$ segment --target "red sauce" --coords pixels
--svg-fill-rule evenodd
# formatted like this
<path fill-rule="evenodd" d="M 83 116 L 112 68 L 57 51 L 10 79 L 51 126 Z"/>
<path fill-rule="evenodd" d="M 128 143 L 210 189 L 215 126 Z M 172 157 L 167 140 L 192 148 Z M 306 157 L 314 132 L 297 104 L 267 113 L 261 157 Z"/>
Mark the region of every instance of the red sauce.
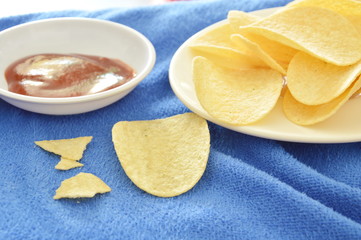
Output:
<path fill-rule="evenodd" d="M 108 90 L 120 86 L 135 77 L 135 72 L 131 67 L 119 60 L 96 56 L 77 54 L 41 54 L 23 58 L 13 63 L 6 69 L 5 74 L 9 91 L 25 95 L 41 97 L 72 97 L 92 94 Z"/>

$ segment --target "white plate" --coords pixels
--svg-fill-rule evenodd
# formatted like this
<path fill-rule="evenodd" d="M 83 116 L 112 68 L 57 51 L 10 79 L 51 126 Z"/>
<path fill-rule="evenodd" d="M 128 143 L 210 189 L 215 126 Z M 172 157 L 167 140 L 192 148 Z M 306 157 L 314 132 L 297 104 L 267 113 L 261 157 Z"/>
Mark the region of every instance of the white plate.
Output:
<path fill-rule="evenodd" d="M 282 109 L 282 100 L 280 99 L 276 106 L 268 116 L 255 124 L 244 126 L 234 126 L 222 123 L 210 116 L 202 107 L 197 99 L 192 79 L 191 70 L 192 59 L 194 56 L 188 48 L 191 42 L 201 34 L 227 22 L 221 21 L 204 29 L 187 40 L 176 52 L 173 57 L 170 65 L 169 74 L 170 83 L 173 90 L 177 97 L 192 111 L 210 121 L 224 127 L 238 132 L 269 139 L 296 142 L 319 143 L 340 143 L 361 141 L 361 98 L 352 99 L 345 104 L 335 115 L 323 122 L 312 126 L 299 126 L 289 121 L 284 115 Z M 278 8 L 266 9 L 254 12 L 253 13 L 260 16 L 267 16 Z"/>
<path fill-rule="evenodd" d="M 36 97 L 23 95 L 8 91 L 8 86 L 4 76 L 0 76 L 0 98 L 17 107 L 30 111 L 39 113 L 56 115 L 77 114 L 92 111 L 104 107 L 121 99 L 134 89 L 151 71 L 155 63 L 156 55 L 153 45 L 145 36 L 133 29 L 121 24 L 109 21 L 89 18 L 68 17 L 66 18 L 53 18 L 29 22 L 9 28 L 0 32 L 0 72 L 4 73 L 7 67 L 12 63 L 17 60 L 27 56 L 46 53 L 58 53 L 62 54 L 75 53 L 119 59 L 130 65 L 136 71 L 137 75 L 127 83 L 109 90 L 93 94 L 75 97 L 59 98 Z"/>

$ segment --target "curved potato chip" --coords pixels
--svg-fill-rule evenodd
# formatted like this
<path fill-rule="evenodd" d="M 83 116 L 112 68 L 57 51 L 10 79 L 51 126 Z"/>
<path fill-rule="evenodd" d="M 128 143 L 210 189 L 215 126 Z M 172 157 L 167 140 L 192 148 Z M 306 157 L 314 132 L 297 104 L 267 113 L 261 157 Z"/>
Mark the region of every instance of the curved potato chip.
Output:
<path fill-rule="evenodd" d="M 90 173 L 85 173 L 81 172 L 75 176 L 68 179 L 62 181 L 61 186 L 57 189 L 55 194 L 54 199 L 67 198 L 90 198 L 94 196 L 98 193 L 103 193 L 110 192 L 111 188 L 106 184 L 98 177 Z"/>
<path fill-rule="evenodd" d="M 232 28 L 234 33 L 238 33 L 239 31 L 239 27 L 251 24 L 259 20 L 260 18 L 260 17 L 241 11 L 236 10 L 232 10 L 228 12 L 227 19 L 229 23 L 231 28 Z"/>
<path fill-rule="evenodd" d="M 338 1 L 332 0 L 296 0 L 286 5 L 286 7 L 318 7 L 325 8 L 338 13 L 345 16 L 350 15 L 357 15 L 361 16 L 361 2 L 357 0 L 336 0 Z"/>
<path fill-rule="evenodd" d="M 241 28 L 241 31 L 255 33 L 301 51 L 304 51 L 315 57 L 334 64 L 343 66 L 353 64 L 361 59 L 361 35 L 352 24 L 351 22 L 341 15 L 327 9 L 315 7 L 298 7 L 296 8 L 291 8 L 281 11 L 262 19 L 255 23 Z"/>
<path fill-rule="evenodd" d="M 205 57 L 209 59 L 213 62 L 224 67 L 232 69 L 253 68 L 261 68 L 268 67 L 266 63 L 259 58 L 255 56 L 251 56 L 242 53 L 236 50 L 221 47 L 211 46 L 201 45 L 203 46 L 197 45 L 199 46 L 191 46 L 191 50 L 192 49 L 196 55 Z"/>
<path fill-rule="evenodd" d="M 283 99 L 283 110 L 287 118 L 291 121 L 299 125 L 310 125 L 318 123 L 323 121 L 327 119 L 336 113 L 338 109 L 344 105 L 347 101 L 361 86 L 361 77 L 359 77 L 346 91 L 339 96 L 333 100 L 327 103 L 319 105 L 306 105 L 299 102 L 295 99 L 293 97 L 289 91 L 286 91 L 285 95 Z"/>
<path fill-rule="evenodd" d="M 262 36 L 250 33 L 237 34 L 240 33 L 240 27 L 248 25 L 256 22 L 261 19 L 257 16 L 241 11 L 232 10 L 234 11 L 229 11 L 227 18 L 233 30 L 236 33 L 235 35 L 231 34 L 231 41 L 235 43 L 236 47 L 249 55 L 255 55 L 263 61 L 272 68 L 285 74 L 288 64 L 296 52 L 296 50 L 280 43 L 266 38 Z"/>
<path fill-rule="evenodd" d="M 52 140 L 36 141 L 35 140 L 35 144 L 47 151 L 54 153 L 61 156 L 62 157 L 72 160 L 77 160 L 81 159 L 88 143 L 92 140 L 92 137 L 86 136 L 88 137 L 81 137 L 69 139 Z"/>
<path fill-rule="evenodd" d="M 114 146 L 120 162 L 125 172 L 132 182 L 141 189 L 153 195 L 161 197 L 171 197 L 179 195 L 188 191 L 197 183 L 204 173 L 208 160 L 210 145 L 210 136 L 206 120 L 193 113 L 186 113 L 166 118 L 146 121 L 119 122 L 114 125 L 112 131 L 112 135 Z"/>
<path fill-rule="evenodd" d="M 196 54 L 206 57 L 219 64 L 226 67 L 234 69 L 256 67 L 266 67 L 267 65 L 261 60 L 253 55 L 245 45 L 243 49 L 240 47 L 236 48 L 234 43 L 231 41 L 230 37 L 233 31 L 228 23 L 218 26 L 217 26 L 209 31 L 202 34 L 196 38 L 189 46 Z"/>
<path fill-rule="evenodd" d="M 361 61 L 353 65 L 347 66 L 339 66 L 328 63 L 307 54 L 303 52 L 299 52 L 290 63 L 287 75 L 287 85 L 289 90 L 295 99 L 300 102 L 307 105 L 317 105 L 326 103 L 332 100 L 344 92 L 355 80 L 361 72 Z"/>
<path fill-rule="evenodd" d="M 336 0 L 338 1 L 332 0 L 303 0 L 299 1 L 294 1 L 285 6 L 288 7 L 306 7 L 304 6 L 313 7 L 318 7 L 325 8 L 340 14 L 347 18 L 354 26 L 361 34 L 361 1 L 349 0 Z"/>
<path fill-rule="evenodd" d="M 245 45 L 249 46 L 247 47 L 252 50 L 254 55 L 255 55 L 271 68 L 283 74 L 284 75 L 286 75 L 286 72 L 285 67 L 282 66 L 274 59 L 259 46 L 261 45 L 255 44 L 257 43 L 251 41 L 243 36 L 239 34 L 235 34 L 231 35 L 231 40 L 237 44 L 241 45 Z"/>
<path fill-rule="evenodd" d="M 283 85 L 283 79 L 281 74 L 272 69 L 261 69 L 231 70 L 223 68 L 214 64 L 204 57 L 195 57 L 193 60 L 193 79 L 195 86 L 195 90 L 199 101 L 205 110 L 212 116 L 222 122 L 234 125 L 243 125 L 253 123 L 265 117 L 274 107 L 280 95 Z"/>
<path fill-rule="evenodd" d="M 78 162 L 78 161 L 66 159 L 66 158 L 61 157 L 61 159 L 55 167 L 55 169 L 60 170 L 68 170 L 73 168 L 80 167 L 84 166 L 84 164 Z"/>

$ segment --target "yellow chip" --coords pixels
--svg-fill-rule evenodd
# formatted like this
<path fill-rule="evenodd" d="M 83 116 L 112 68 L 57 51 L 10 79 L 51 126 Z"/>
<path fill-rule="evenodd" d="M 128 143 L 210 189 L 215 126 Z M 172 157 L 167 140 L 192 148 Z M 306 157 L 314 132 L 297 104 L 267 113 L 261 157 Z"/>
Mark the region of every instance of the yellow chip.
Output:
<path fill-rule="evenodd" d="M 68 170 L 73 168 L 80 167 L 84 166 L 84 164 L 78 162 L 78 161 L 66 159 L 66 158 L 61 157 L 61 159 L 57 165 L 56 164 L 55 169 L 60 170 Z"/>
<path fill-rule="evenodd" d="M 326 103 L 332 100 L 343 93 L 354 81 L 361 73 L 361 61 L 353 65 L 347 66 L 337 66 L 323 61 L 313 57 L 303 52 L 299 52 L 290 63 L 287 75 L 287 85 L 289 90 L 295 99 L 300 102 L 307 105 L 318 105 Z"/>
<path fill-rule="evenodd" d="M 189 46 L 196 54 L 206 57 L 217 63 L 226 67 L 234 69 L 256 67 L 266 67 L 267 65 L 260 59 L 254 56 L 245 45 L 243 49 L 239 47 L 237 48 L 230 38 L 231 34 L 234 33 L 232 29 L 229 24 L 223 24 L 197 37 Z"/>
<path fill-rule="evenodd" d="M 255 23 L 241 28 L 241 32 L 258 34 L 275 41 L 307 53 L 315 57 L 334 64 L 343 66 L 353 64 L 361 59 L 361 34 L 355 28 L 350 21 L 341 15 L 325 8 L 311 7 L 299 7 L 295 8 L 287 8 L 283 11 L 281 11 L 262 19 Z"/>
<path fill-rule="evenodd" d="M 119 122 L 115 124 L 112 130 L 113 143 L 120 162 L 125 172 L 132 182 L 141 189 L 153 195 L 161 197 L 171 197 L 179 195 L 189 190 L 197 183 L 204 173 L 208 160 L 210 145 L 210 136 L 206 120 L 193 113 L 186 113 L 167 118 L 145 121 Z"/>
<path fill-rule="evenodd" d="M 88 143 L 92 140 L 92 136 L 87 136 L 85 137 L 81 137 L 69 139 L 53 140 L 35 141 L 35 144 L 39 146 L 45 150 L 56 154 L 59 155 L 64 158 L 71 160 L 77 160 L 81 159 Z"/>
<path fill-rule="evenodd" d="M 310 125 L 318 123 L 323 121 L 327 119 L 336 113 L 338 109 L 342 107 L 347 101 L 361 86 L 361 77 L 359 77 L 346 91 L 339 96 L 333 100 L 327 103 L 319 105 L 306 105 L 299 102 L 293 98 L 289 91 L 286 91 L 283 101 L 283 109 L 286 116 L 289 120 L 299 125 Z"/>
<path fill-rule="evenodd" d="M 273 58 L 266 52 L 261 48 L 261 46 L 251 41 L 245 37 L 239 34 L 235 34 L 231 35 L 231 40 L 240 46 L 245 45 L 250 49 L 252 50 L 254 55 L 256 56 L 269 66 L 271 68 L 285 75 L 286 75 L 286 66 L 282 66 Z"/>
<path fill-rule="evenodd" d="M 305 0 L 300 0 L 298 1 L 294 1 L 285 6 L 288 7 L 318 7 L 325 8 L 338 13 L 346 16 L 353 15 L 357 15 L 361 16 L 361 2 L 357 0 Z"/>
<path fill-rule="evenodd" d="M 195 57 L 193 60 L 193 79 L 195 86 L 195 90 L 199 101 L 205 110 L 213 117 L 224 123 L 235 125 L 244 125 L 253 123 L 265 117 L 274 107 L 280 95 L 283 85 L 283 78 L 281 74 L 274 70 L 270 69 L 260 69 L 230 70 L 216 65 L 204 57 Z"/>
<path fill-rule="evenodd" d="M 227 19 L 229 23 L 231 28 L 232 28 L 234 33 L 238 33 L 239 31 L 239 27 L 248 25 L 253 23 L 259 20 L 260 19 L 258 16 L 248 13 L 241 11 L 236 10 L 232 10 L 228 12 Z"/>
<path fill-rule="evenodd" d="M 90 198 L 94 196 L 98 193 L 103 193 L 110 192 L 111 188 L 98 177 L 90 173 L 84 173 L 82 172 L 77 175 L 66 180 L 62 181 L 61 185 L 56 191 L 56 195 L 52 198 L 56 199 L 67 198 Z"/>
<path fill-rule="evenodd" d="M 361 1 L 353 0 L 336 0 L 338 1 L 332 0 L 302 0 L 300 1 L 294 1 L 285 6 L 288 7 L 318 7 L 325 8 L 340 14 L 347 18 L 347 19 L 352 22 L 354 26 L 361 34 Z"/>
<path fill-rule="evenodd" d="M 227 18 L 233 30 L 236 34 L 232 34 L 231 37 L 231 41 L 235 44 L 236 48 L 242 50 L 248 54 L 252 56 L 256 56 L 260 59 L 267 65 L 272 68 L 285 75 L 288 64 L 296 52 L 296 50 L 272 40 L 271 40 L 259 35 L 250 33 L 237 34 L 238 33 L 240 32 L 240 27 L 252 24 L 260 20 L 260 18 L 251 14 L 241 11 L 229 11 Z M 247 48 L 247 51 L 243 50 Z"/>
<path fill-rule="evenodd" d="M 251 56 L 247 54 L 244 54 L 236 50 L 227 48 L 211 46 L 201 45 L 191 46 L 191 47 L 195 55 L 205 57 L 211 60 L 218 65 L 228 68 L 232 69 L 253 68 L 263 68 L 268 67 L 266 63 L 259 58 L 255 56 Z"/>

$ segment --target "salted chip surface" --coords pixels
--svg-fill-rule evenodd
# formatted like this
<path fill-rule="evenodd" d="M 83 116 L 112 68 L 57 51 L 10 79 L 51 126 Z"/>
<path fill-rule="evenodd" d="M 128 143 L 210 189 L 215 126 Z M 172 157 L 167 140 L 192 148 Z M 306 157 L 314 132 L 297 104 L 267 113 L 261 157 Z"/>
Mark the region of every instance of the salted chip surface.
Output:
<path fill-rule="evenodd" d="M 84 166 L 84 164 L 78 162 L 78 161 L 66 159 L 66 158 L 61 157 L 61 159 L 55 167 L 55 169 L 60 170 L 68 170 L 73 168 L 80 167 Z"/>
<path fill-rule="evenodd" d="M 77 160 L 81 159 L 88 143 L 92 140 L 92 136 L 84 136 L 86 137 L 82 137 L 67 139 L 53 140 L 35 141 L 35 144 L 45 150 L 56 154 L 59 155 L 64 158 L 71 160 Z"/>
<path fill-rule="evenodd" d="M 284 96 L 283 101 L 283 110 L 287 118 L 291 121 L 299 125 L 312 125 L 323 121 L 329 118 L 336 113 L 338 109 L 342 107 L 353 94 L 360 89 L 361 85 L 361 77 L 359 77 L 346 91 L 339 96 L 333 100 L 327 103 L 319 105 L 306 105 L 299 102 L 291 95 L 290 91 L 287 90 Z"/>
<path fill-rule="evenodd" d="M 161 197 L 171 197 L 179 195 L 188 191 L 197 183 L 204 173 L 208 159 L 210 147 L 210 136 L 208 126 L 206 120 L 193 113 L 186 113 L 162 119 L 139 121 L 124 121 L 116 123 L 113 127 L 112 132 L 112 137 L 115 149 L 120 162 L 125 172 L 132 182 L 141 189 L 153 195 Z"/>
<path fill-rule="evenodd" d="M 361 73 L 361 61 L 360 61 L 353 65 L 347 66 L 339 66 L 325 62 L 310 55 L 300 51 L 292 60 L 289 66 L 287 76 L 287 85 L 289 90 L 295 99 L 300 102 L 307 105 L 317 105 L 327 103 L 343 93 L 355 80 Z"/>
<path fill-rule="evenodd" d="M 90 173 L 85 173 L 81 172 L 75 176 L 62 181 L 61 186 L 57 189 L 55 194 L 54 199 L 69 198 L 90 198 L 95 196 L 96 194 L 110 192 L 111 188 L 98 177 Z"/>
<path fill-rule="evenodd" d="M 315 57 L 334 64 L 343 66 L 353 64 L 361 59 L 361 35 L 356 29 L 351 22 L 343 16 L 326 8 L 312 7 L 298 7 L 294 8 L 287 8 L 283 10 L 262 19 L 253 24 L 241 27 L 241 31 L 248 32 L 261 35 L 272 40 L 277 41 L 283 44 L 307 53 Z"/>
<path fill-rule="evenodd" d="M 233 125 L 244 125 L 253 123 L 265 117 L 274 107 L 281 93 L 283 86 L 283 79 L 282 74 L 272 69 L 262 69 L 230 70 L 214 64 L 206 58 L 197 56 L 193 60 L 193 79 L 195 86 L 196 95 L 200 103 L 207 112 L 212 116 L 222 122 Z"/>

